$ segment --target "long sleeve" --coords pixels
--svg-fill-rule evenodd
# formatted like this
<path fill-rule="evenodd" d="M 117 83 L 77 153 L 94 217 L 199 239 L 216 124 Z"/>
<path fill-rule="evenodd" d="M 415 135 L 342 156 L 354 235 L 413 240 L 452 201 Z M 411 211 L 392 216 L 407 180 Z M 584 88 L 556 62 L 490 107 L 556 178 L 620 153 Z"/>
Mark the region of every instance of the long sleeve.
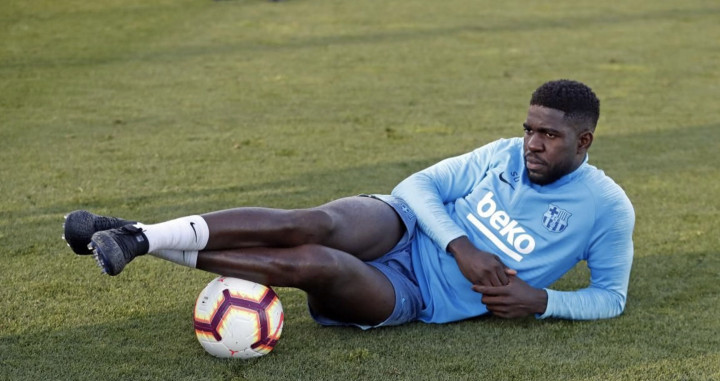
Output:
<path fill-rule="evenodd" d="M 538 317 L 542 319 L 549 317 L 580 320 L 587 320 L 609 318 L 620 315 L 624 310 L 626 300 L 633 255 L 632 235 L 635 218 L 633 207 L 618 187 L 609 191 L 611 197 L 615 197 L 615 202 L 598 206 L 599 217 L 596 222 L 591 242 L 586 257 L 590 274 L 590 286 L 576 291 L 559 291 L 547 289 L 548 301 L 546 312 Z"/>
<path fill-rule="evenodd" d="M 472 152 L 444 160 L 405 179 L 393 190 L 392 194 L 405 200 L 415 213 L 420 227 L 441 249 L 445 250 L 452 240 L 467 234 L 464 230 L 453 221 L 449 214 L 445 205 L 465 196 L 482 180 L 485 175 L 489 161 L 496 143 L 491 143 Z"/>
<path fill-rule="evenodd" d="M 444 160 L 405 179 L 391 193 L 405 200 L 417 217 L 419 231 L 412 253 L 414 270 L 426 305 L 421 321 L 440 323 L 459 320 L 484 314 L 488 311 L 452 256 L 448 255 L 447 246 L 454 239 L 465 236 L 480 250 L 495 254 L 508 267 L 517 271 L 518 277 L 534 287 L 546 289 L 548 294 L 547 309 L 537 318 L 596 319 L 617 316 L 624 310 L 633 255 L 632 232 L 634 225 L 634 211 L 623 190 L 601 171 L 585 162 L 579 168 L 550 184 L 543 185 L 532 183 L 527 175 L 523 152 L 523 138 L 494 141 L 467 154 Z M 574 291 L 560 291 L 547 289 L 580 261 L 586 261 L 590 271 L 589 287 Z"/>

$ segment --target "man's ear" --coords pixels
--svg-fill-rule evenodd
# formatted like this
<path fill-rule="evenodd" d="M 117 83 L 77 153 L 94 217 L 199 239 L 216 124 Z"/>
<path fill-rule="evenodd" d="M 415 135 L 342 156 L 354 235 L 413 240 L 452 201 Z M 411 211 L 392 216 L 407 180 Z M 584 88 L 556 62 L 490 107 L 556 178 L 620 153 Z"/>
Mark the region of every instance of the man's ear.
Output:
<path fill-rule="evenodd" d="M 581 154 L 585 154 L 592 144 L 594 136 L 592 131 L 586 130 L 579 135 L 578 140 L 578 146 L 577 153 Z"/>

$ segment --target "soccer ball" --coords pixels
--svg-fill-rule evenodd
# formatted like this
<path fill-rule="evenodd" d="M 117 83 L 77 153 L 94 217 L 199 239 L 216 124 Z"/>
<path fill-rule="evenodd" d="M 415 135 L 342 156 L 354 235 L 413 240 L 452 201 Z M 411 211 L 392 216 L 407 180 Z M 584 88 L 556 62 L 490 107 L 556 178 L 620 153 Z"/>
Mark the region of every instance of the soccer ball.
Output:
<path fill-rule="evenodd" d="M 194 312 L 194 327 L 197 338 L 205 350 L 213 356 L 224 358 L 241 358 L 246 359 L 265 355 L 273 349 L 281 334 L 284 320 L 283 308 L 277 295 L 271 288 L 245 280 L 228 277 L 218 277 L 211 281 L 202 291 L 196 301 Z"/>

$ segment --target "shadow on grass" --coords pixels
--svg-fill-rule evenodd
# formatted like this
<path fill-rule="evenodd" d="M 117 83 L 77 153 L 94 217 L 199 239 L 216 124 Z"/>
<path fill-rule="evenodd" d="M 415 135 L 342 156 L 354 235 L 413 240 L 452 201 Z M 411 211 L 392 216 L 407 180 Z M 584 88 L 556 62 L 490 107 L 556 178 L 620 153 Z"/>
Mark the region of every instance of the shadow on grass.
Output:
<path fill-rule="evenodd" d="M 630 169 L 635 171 L 634 176 L 656 175 L 665 175 L 680 170 L 692 170 L 693 167 L 710 165 L 710 155 L 720 151 L 720 122 L 711 124 L 691 126 L 677 126 L 676 128 L 612 136 L 602 136 L 596 139 L 590 151 L 592 164 L 594 158 L 602 158 L 603 162 L 608 162 L 608 169 L 612 170 L 616 167 Z M 601 168 L 606 165 L 599 165 Z"/>
<path fill-rule="evenodd" d="M 671 20 L 685 20 L 696 17 L 706 17 L 720 14 L 720 7 L 705 7 L 704 8 L 652 10 L 634 14 L 617 14 L 605 13 L 586 16 L 574 17 L 536 19 L 532 21 L 525 20 L 521 23 L 511 19 L 504 24 L 496 25 L 477 24 L 438 28 L 352 35 L 317 37 L 302 39 L 295 39 L 282 43 L 268 43 L 248 42 L 207 46 L 184 46 L 171 50 L 153 49 L 152 53 L 129 55 L 124 52 L 121 56 L 108 57 L 99 59 L 88 57 L 67 57 L 49 60 L 35 59 L 31 61 L 13 61 L 0 64 L 0 69 L 11 69 L 37 67 L 54 67 L 58 65 L 79 67 L 92 66 L 122 62 L 176 62 L 180 58 L 197 57 L 221 54 L 257 54 L 257 52 L 294 50 L 339 45 L 350 45 L 408 41 L 450 36 L 466 33 L 490 33 L 522 31 L 537 31 L 556 28 L 565 29 L 589 28 L 606 25 L 634 23 L 640 21 Z"/>
<path fill-rule="evenodd" d="M 198 213 L 214 210 L 214 208 L 227 208 L 241 206 L 262 206 L 293 208 L 311 207 L 336 198 L 362 193 L 389 193 L 393 186 L 410 174 L 435 162 L 440 159 L 426 159 L 412 161 L 387 163 L 338 169 L 324 172 L 315 172 L 303 173 L 293 177 L 254 184 L 227 185 L 222 187 L 210 188 L 195 187 L 181 190 L 163 191 L 138 195 L 129 191 L 127 197 L 105 197 L 89 200 L 81 205 L 70 202 L 55 204 L 42 208 L 7 211 L 0 211 L 0 218 L 22 218 L 35 215 L 66 213 L 74 209 L 83 208 L 95 209 L 100 208 L 108 210 L 137 208 L 145 210 L 154 208 L 152 201 L 162 199 L 164 204 L 175 202 L 185 210 L 193 210 Z M 232 203 L 219 206 L 212 200 L 233 199 Z M 270 205 L 270 201 L 279 201 L 279 205 Z M 248 200 L 255 201 L 251 205 Z M 212 205 L 210 210 L 206 205 Z"/>

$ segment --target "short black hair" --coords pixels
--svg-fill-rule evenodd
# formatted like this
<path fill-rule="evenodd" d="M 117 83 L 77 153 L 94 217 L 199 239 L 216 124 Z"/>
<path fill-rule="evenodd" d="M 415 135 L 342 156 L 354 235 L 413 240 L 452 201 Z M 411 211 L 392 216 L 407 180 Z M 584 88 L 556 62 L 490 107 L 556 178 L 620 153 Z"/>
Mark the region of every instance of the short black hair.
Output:
<path fill-rule="evenodd" d="M 564 111 L 566 120 L 571 120 L 583 128 L 588 128 L 593 132 L 599 118 L 599 100 L 591 88 L 581 82 L 563 79 L 546 82 L 542 85 L 533 93 L 529 104 Z"/>

